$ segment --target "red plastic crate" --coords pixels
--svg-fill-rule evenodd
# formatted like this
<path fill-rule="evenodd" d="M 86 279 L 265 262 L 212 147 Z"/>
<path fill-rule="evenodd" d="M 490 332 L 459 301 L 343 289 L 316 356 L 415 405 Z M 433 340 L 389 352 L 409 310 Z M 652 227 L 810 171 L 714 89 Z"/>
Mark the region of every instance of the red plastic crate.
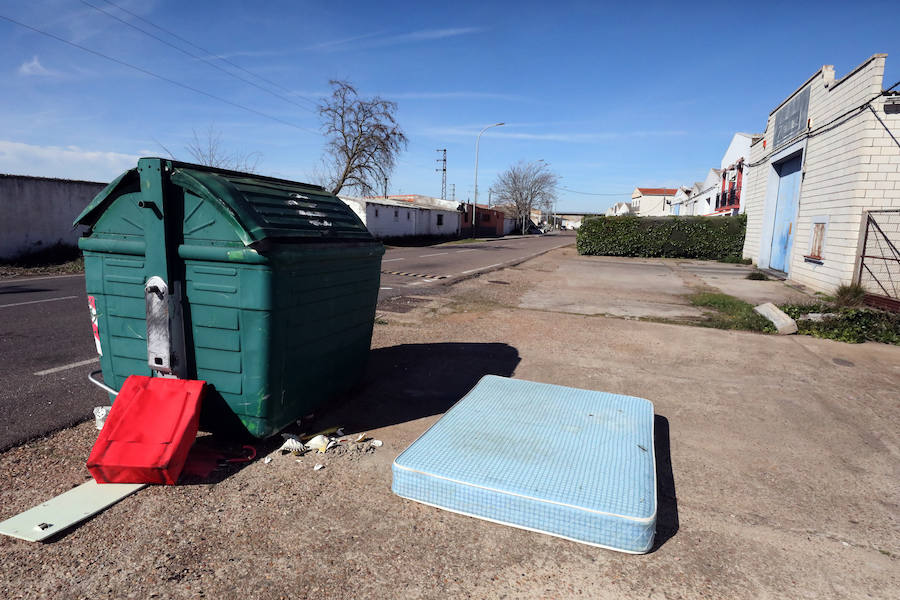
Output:
<path fill-rule="evenodd" d="M 156 378 L 134 375 L 127 378 L 118 395 L 90 454 L 86 467 L 98 483 L 135 483 L 176 484 L 198 430 L 201 399 L 205 389 L 205 381 Z"/>

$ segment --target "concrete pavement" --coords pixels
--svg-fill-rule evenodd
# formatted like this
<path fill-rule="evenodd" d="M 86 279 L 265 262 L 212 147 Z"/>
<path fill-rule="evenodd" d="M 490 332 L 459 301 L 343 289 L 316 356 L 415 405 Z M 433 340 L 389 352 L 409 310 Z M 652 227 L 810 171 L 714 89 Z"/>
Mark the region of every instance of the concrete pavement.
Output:
<path fill-rule="evenodd" d="M 278 452 L 279 439 L 260 445 L 257 461 L 228 468 L 210 482 L 148 487 L 47 545 L 0 538 L 0 597 L 193 597 L 436 598 L 576 598 L 621 599 L 893 598 L 900 584 L 900 534 L 897 529 L 900 423 L 896 391 L 900 382 L 900 348 L 876 343 L 853 345 L 801 336 L 784 337 L 569 313 L 549 308 L 522 308 L 524 296 L 537 289 L 564 305 L 573 288 L 560 285 L 567 266 L 562 249 L 524 264 L 463 281 L 376 325 L 366 378 L 355 393 L 321 412 L 309 431 L 343 425 L 348 433 L 364 430 L 384 443 L 376 452 L 362 455 L 331 453 L 300 458 Z M 654 402 L 658 492 L 657 540 L 653 552 L 642 556 L 627 555 L 471 518 L 404 500 L 391 493 L 391 462 L 485 373 L 644 397 Z M 84 459 L 97 435 L 91 423 L 85 423 L 0 454 L 0 520 L 85 481 Z M 541 451 L 527 439 L 522 451 Z"/>

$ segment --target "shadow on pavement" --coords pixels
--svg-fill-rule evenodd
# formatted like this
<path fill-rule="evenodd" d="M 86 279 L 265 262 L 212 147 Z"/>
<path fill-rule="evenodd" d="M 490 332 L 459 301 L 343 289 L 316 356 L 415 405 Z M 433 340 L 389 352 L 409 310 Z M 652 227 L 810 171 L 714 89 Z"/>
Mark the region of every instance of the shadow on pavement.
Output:
<path fill-rule="evenodd" d="M 339 403 L 321 412 L 312 429 L 319 430 L 334 426 L 342 426 L 348 431 L 364 431 L 401 423 L 444 412 L 460 399 L 485 375 L 511 376 L 520 360 L 517 349 L 504 343 L 437 343 L 433 344 L 406 344 L 372 350 L 364 378 L 357 388 Z"/>
<path fill-rule="evenodd" d="M 671 538 L 676 534 L 679 528 L 679 518 L 670 450 L 669 425 L 667 418 L 657 414 L 654 418 L 654 440 L 657 478 L 657 516 L 656 535 L 651 552 L 655 552 Z"/>

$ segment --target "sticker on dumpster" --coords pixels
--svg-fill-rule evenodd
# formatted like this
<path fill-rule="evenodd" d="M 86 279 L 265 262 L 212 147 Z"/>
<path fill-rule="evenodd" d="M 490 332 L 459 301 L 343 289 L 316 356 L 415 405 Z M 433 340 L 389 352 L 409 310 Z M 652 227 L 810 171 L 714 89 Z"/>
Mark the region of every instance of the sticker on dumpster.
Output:
<path fill-rule="evenodd" d="M 98 355 L 102 355 L 98 323 L 98 319 L 96 307 L 95 298 L 89 295 L 88 298 L 90 313 L 95 344 Z"/>

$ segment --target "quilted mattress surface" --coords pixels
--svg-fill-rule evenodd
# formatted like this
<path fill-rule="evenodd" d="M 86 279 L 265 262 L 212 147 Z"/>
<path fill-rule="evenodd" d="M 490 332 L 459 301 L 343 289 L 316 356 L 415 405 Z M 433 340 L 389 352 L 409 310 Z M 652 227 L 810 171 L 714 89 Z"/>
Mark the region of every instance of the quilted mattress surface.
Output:
<path fill-rule="evenodd" d="M 656 518 L 656 475 L 653 439 L 654 405 L 645 399 L 487 375 L 465 396 L 394 461 L 392 490 L 399 496 L 458 513 L 623 552 L 642 553 L 652 548 Z"/>

